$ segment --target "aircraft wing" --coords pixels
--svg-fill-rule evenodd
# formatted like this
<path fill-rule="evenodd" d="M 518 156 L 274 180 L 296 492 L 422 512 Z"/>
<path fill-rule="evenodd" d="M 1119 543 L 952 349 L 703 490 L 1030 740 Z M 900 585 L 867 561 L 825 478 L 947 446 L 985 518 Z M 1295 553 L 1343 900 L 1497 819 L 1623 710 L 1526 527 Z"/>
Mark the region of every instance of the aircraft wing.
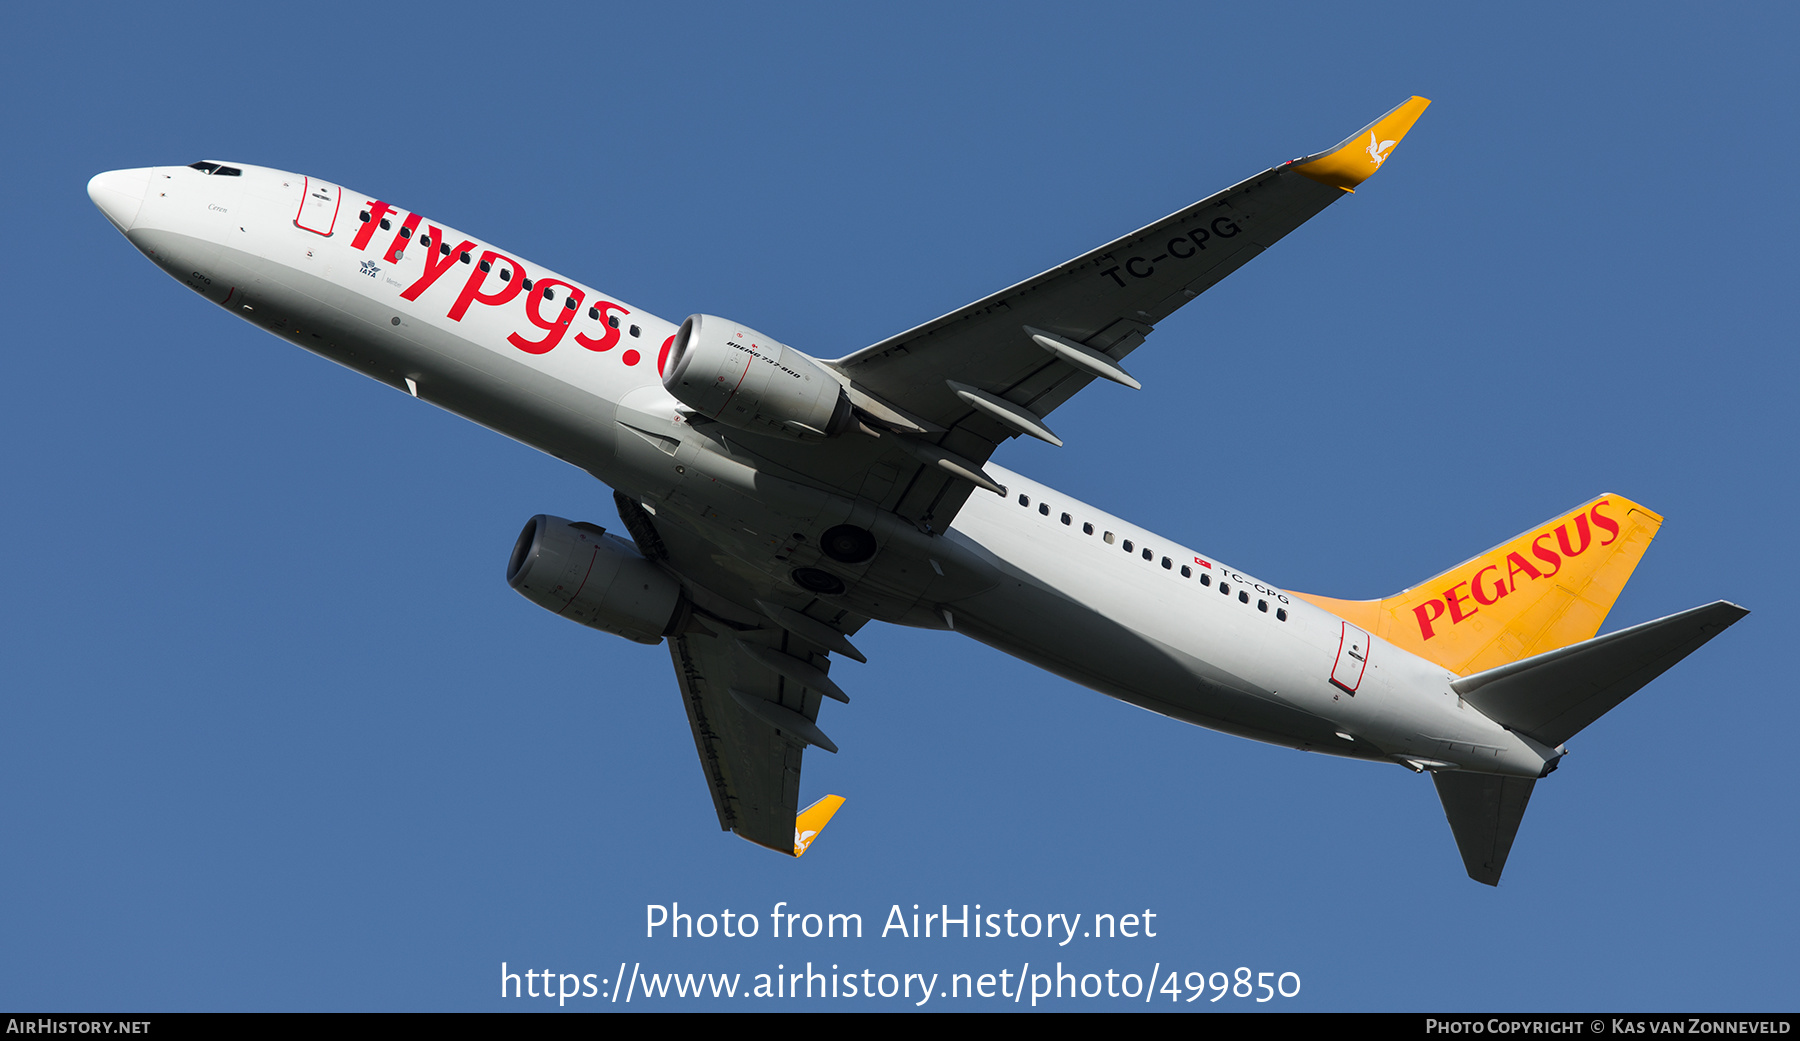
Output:
<path fill-rule="evenodd" d="M 795 820 L 800 808 L 799 786 L 805 740 L 792 734 L 798 723 L 812 724 L 817 717 L 821 696 L 774 675 L 745 656 L 731 637 L 684 633 L 668 639 L 680 691 L 721 827 L 767 848 L 792 853 L 795 842 Z M 751 699 L 800 719 L 783 730 L 753 712 Z"/>
<path fill-rule="evenodd" d="M 831 363 L 853 386 L 852 400 L 878 420 L 897 410 L 900 431 L 911 421 L 914 435 L 953 455 L 948 471 L 983 464 L 1001 441 L 1024 432 L 1060 444 L 1041 419 L 1098 376 L 1137 385 L 1117 364 L 1142 343 L 1155 324 L 1242 266 L 1347 192 L 1378 168 L 1428 103 L 1415 96 L 1333 149 L 1278 166 L 1043 273 Z M 942 497 L 929 487 L 893 508 L 910 517 L 935 512 L 937 526 L 946 525 L 954 510 L 924 508 Z"/>
<path fill-rule="evenodd" d="M 679 689 L 721 828 L 778 852 L 799 856 L 843 800 L 831 795 L 800 811 L 800 778 L 804 749 L 810 744 L 836 753 L 837 747 L 815 724 L 825 696 L 848 700 L 827 674 L 829 649 L 860 655 L 840 632 L 863 621 L 801 597 L 798 610 L 778 603 L 779 591 L 737 588 L 742 579 L 710 565 L 711 553 L 677 525 L 656 526 L 640 504 L 616 494 L 619 511 L 641 552 L 679 573 L 696 608 L 683 630 L 667 638 Z M 828 623 L 805 613 L 804 607 L 826 615 Z"/>

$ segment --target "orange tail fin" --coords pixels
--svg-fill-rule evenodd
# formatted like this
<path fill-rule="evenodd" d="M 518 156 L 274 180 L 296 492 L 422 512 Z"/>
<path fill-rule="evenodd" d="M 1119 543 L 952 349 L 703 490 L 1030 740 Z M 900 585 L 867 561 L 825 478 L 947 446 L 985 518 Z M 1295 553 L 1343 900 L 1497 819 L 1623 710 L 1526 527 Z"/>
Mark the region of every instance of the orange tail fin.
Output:
<path fill-rule="evenodd" d="M 1594 637 L 1664 519 L 1637 503 L 1609 494 L 1534 528 L 1415 587 L 1381 600 L 1348 601 L 1301 593 L 1297 595 L 1409 651 L 1464 676 Z"/>

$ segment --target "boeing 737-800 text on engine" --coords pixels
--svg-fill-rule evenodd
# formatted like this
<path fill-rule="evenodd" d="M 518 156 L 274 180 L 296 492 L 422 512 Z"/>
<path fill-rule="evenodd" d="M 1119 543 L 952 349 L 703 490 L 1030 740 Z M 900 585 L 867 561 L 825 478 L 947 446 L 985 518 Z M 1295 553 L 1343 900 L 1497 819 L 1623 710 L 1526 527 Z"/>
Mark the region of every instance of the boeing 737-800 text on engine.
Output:
<path fill-rule="evenodd" d="M 1614 494 L 1599 497 L 1400 595 L 1357 603 L 1292 592 L 989 463 L 998 444 L 1021 434 L 1060 444 L 1045 417 L 1097 377 L 1137 388 L 1120 363 L 1165 318 L 1358 185 L 1384 163 L 1429 102 L 1413 97 L 1333 149 L 1277 166 L 1040 275 L 838 360 L 820 360 L 728 319 L 698 314 L 674 324 L 391 202 L 302 175 L 225 162 L 109 171 L 89 182 L 91 199 L 140 252 L 208 300 L 311 351 L 580 466 L 612 488 L 628 540 L 591 523 L 533 516 L 511 552 L 507 581 L 550 612 L 644 644 L 666 641 L 720 825 L 760 845 L 799 857 L 842 800 L 832 795 L 799 809 L 803 749 L 838 750 L 818 724 L 822 699 L 849 700 L 828 672 L 831 653 L 864 660 L 849 638 L 870 621 L 958 631 L 1114 697 L 1201 726 L 1296 748 L 1399 765 L 1432 775 L 1470 876 L 1496 884 L 1532 789 L 1565 755 L 1564 741 L 1746 613 L 1722 601 L 1596 638 L 1601 622 L 1662 522 L 1651 510 Z"/>

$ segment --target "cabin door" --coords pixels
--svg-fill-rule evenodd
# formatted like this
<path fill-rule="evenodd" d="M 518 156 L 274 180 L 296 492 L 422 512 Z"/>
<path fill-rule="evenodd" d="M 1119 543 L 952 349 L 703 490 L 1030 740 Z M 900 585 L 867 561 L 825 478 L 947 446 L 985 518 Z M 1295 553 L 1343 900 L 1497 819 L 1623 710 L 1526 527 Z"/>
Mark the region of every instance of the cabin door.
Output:
<path fill-rule="evenodd" d="M 1343 622 L 1339 649 L 1330 682 L 1354 697 L 1358 689 L 1366 668 L 1370 642 L 1368 634 L 1347 622 Z"/>

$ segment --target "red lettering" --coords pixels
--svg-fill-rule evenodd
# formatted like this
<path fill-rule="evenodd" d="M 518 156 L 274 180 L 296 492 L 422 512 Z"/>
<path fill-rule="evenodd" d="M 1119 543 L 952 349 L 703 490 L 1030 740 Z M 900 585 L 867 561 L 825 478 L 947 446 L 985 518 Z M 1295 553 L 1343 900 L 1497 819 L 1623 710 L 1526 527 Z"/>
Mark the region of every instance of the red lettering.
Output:
<path fill-rule="evenodd" d="M 532 354 L 544 354 L 554 348 L 566 333 L 584 296 L 583 291 L 566 283 L 550 279 L 541 279 L 535 283 L 525 306 L 526 315 L 533 325 L 546 331 L 546 336 L 540 341 L 527 340 L 516 332 L 509 334 L 508 341 L 522 351 Z M 567 291 L 568 302 L 561 304 L 545 299 L 549 289 L 558 285 Z M 545 302 L 558 309 L 554 320 L 544 319 L 538 311 Z"/>
<path fill-rule="evenodd" d="M 384 256 L 384 260 L 388 262 L 397 262 L 400 258 L 400 254 L 403 250 L 421 221 L 421 215 L 415 213 L 405 218 L 401 229 L 397 231 L 389 248 Z"/>
<path fill-rule="evenodd" d="M 1446 606 L 1442 601 L 1433 599 L 1417 606 L 1413 609 L 1418 621 L 1423 639 L 1428 640 L 1434 636 L 1432 622 L 1443 615 Z"/>
<path fill-rule="evenodd" d="M 1549 577 L 1555 575 L 1560 569 L 1561 559 L 1555 550 L 1539 545 L 1543 540 L 1552 537 L 1548 531 L 1535 537 L 1532 543 L 1533 555 L 1550 567 L 1544 572 L 1542 577 Z"/>
<path fill-rule="evenodd" d="M 393 208 L 384 202 L 378 201 L 372 201 L 367 204 L 369 220 L 363 223 L 351 244 L 352 248 L 359 250 L 366 248 L 381 220 L 387 214 L 393 212 Z"/>
<path fill-rule="evenodd" d="M 620 329 L 611 325 L 609 321 L 609 312 L 617 311 L 622 315 L 632 313 L 621 305 L 608 301 L 599 301 L 594 305 L 603 324 L 604 334 L 600 339 L 592 339 L 578 332 L 575 337 L 576 342 L 590 350 L 598 352 L 608 351 L 617 344 L 620 338 Z"/>
<path fill-rule="evenodd" d="M 430 250 L 426 253 L 424 271 L 420 278 L 401 294 L 404 300 L 414 301 L 457 261 L 463 251 L 473 250 L 475 243 L 465 240 L 446 255 L 440 250 Z M 442 243 L 443 231 L 434 225 L 429 229 L 433 240 Z"/>
<path fill-rule="evenodd" d="M 1492 605 L 1509 592 L 1504 578 L 1496 579 L 1492 590 L 1493 594 L 1491 598 L 1484 597 L 1481 582 L 1482 575 L 1491 570 L 1498 571 L 1499 565 L 1490 564 L 1480 569 L 1470 583 L 1473 597 L 1477 603 L 1485 606 Z"/>
<path fill-rule="evenodd" d="M 1463 611 L 1464 601 L 1458 591 L 1465 583 L 1459 583 L 1445 591 L 1444 596 L 1449 608 L 1449 613 L 1454 625 L 1479 612 L 1477 608 L 1471 607 L 1467 612 Z"/>
<path fill-rule="evenodd" d="M 1518 584 L 1517 576 L 1522 573 L 1533 579 L 1544 577 L 1537 569 L 1518 552 L 1510 552 L 1507 559 L 1507 581 L 1511 588 L 1516 589 Z"/>
<path fill-rule="evenodd" d="M 447 317 L 454 321 L 461 321 L 473 301 L 494 307 L 509 302 L 522 290 L 524 275 L 517 262 L 489 249 L 483 252 L 480 261 L 472 272 L 458 298 L 447 313 Z M 493 295 L 481 292 L 488 274 L 487 268 L 497 261 L 509 265 L 513 270 L 514 278 L 505 282 L 499 292 Z"/>
<path fill-rule="evenodd" d="M 1619 537 L 1620 528 L 1617 522 L 1600 514 L 1600 507 L 1610 504 L 1610 500 L 1601 500 L 1590 509 L 1589 513 L 1593 519 L 1595 525 L 1609 533 L 1610 537 L 1600 542 L 1599 545 L 1604 546 L 1609 545 Z"/>
<path fill-rule="evenodd" d="M 1582 553 L 1590 546 L 1591 532 L 1587 515 L 1581 514 L 1575 517 L 1579 546 L 1572 548 L 1568 542 L 1567 523 L 1559 525 L 1555 530 L 1559 546 L 1565 558 L 1571 558 Z"/>

